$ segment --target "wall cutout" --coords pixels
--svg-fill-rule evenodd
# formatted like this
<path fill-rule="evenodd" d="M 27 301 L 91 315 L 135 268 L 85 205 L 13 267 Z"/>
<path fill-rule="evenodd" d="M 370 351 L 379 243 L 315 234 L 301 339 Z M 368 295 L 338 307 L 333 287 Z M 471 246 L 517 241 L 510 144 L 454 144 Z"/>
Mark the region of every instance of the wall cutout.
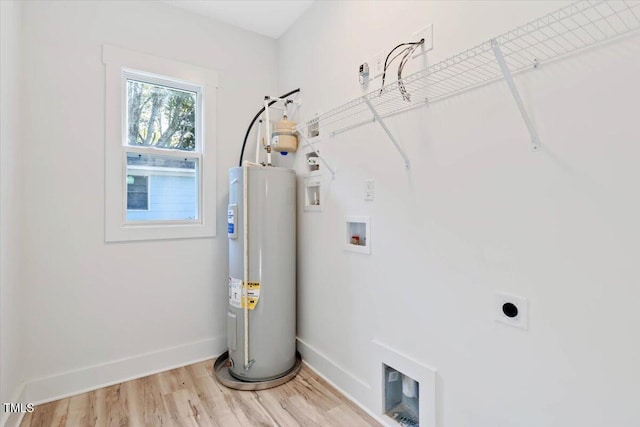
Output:
<path fill-rule="evenodd" d="M 372 340 L 372 356 L 377 358 L 380 368 L 378 377 L 372 382 L 372 386 L 380 391 L 379 414 L 386 424 L 391 426 L 395 425 L 417 427 L 436 427 L 436 370 L 396 351 L 380 341 Z"/>
<path fill-rule="evenodd" d="M 311 177 L 304 178 L 304 211 L 322 211 L 322 201 L 323 201 L 321 188 L 321 178 L 318 176 Z"/>
<path fill-rule="evenodd" d="M 370 217 L 366 216 L 346 216 L 345 250 L 367 254 L 371 254 L 371 236 Z"/>
<path fill-rule="evenodd" d="M 309 142 L 314 145 L 315 153 L 311 148 L 307 148 L 305 153 L 306 171 L 310 174 L 320 171 L 320 159 L 317 155 L 321 152 L 317 147 L 317 143 L 320 142 L 318 138 L 313 139 Z"/>
<path fill-rule="evenodd" d="M 419 382 L 390 366 L 383 364 L 385 376 L 384 388 L 385 400 L 385 414 L 402 426 L 407 427 L 419 427 Z"/>
<path fill-rule="evenodd" d="M 308 122 L 307 128 L 308 132 L 308 138 L 314 138 L 320 136 L 319 119 L 316 113 L 316 117 Z"/>

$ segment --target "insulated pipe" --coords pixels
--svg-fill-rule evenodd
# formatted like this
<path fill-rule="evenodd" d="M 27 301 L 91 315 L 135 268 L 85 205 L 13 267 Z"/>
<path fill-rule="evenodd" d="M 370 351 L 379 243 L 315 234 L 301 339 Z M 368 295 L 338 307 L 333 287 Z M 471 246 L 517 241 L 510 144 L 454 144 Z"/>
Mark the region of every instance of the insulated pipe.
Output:
<path fill-rule="evenodd" d="M 259 120 L 257 132 L 256 152 L 255 155 L 255 163 L 259 163 L 260 146 L 261 130 L 262 120 Z"/>
<path fill-rule="evenodd" d="M 264 110 L 265 108 L 265 124 L 267 143 L 266 142 L 267 156 L 267 166 L 272 166 L 271 159 L 271 137 L 269 123 L 269 101 L 272 99 L 268 96 L 265 96 L 265 102 L 264 100 L 265 105 Z"/>
<path fill-rule="evenodd" d="M 243 169 L 243 229 L 244 261 L 244 271 L 242 303 L 244 308 L 244 369 L 249 370 L 249 328 L 248 295 L 249 265 L 249 250 L 248 227 L 248 168 L 246 165 Z"/>
<path fill-rule="evenodd" d="M 271 101 L 278 102 L 284 102 L 293 103 L 297 105 L 301 105 L 301 101 L 299 100 L 290 100 L 286 98 L 282 97 L 273 97 L 269 96 L 269 100 Z"/>

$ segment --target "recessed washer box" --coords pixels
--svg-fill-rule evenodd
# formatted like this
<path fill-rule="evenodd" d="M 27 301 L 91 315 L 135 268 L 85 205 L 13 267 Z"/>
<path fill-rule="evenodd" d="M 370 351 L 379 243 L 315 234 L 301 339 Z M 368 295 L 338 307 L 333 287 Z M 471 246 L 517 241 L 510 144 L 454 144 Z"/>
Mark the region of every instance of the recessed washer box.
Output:
<path fill-rule="evenodd" d="M 390 366 L 384 364 L 383 366 L 385 379 L 384 384 L 385 402 L 384 406 L 385 414 L 402 426 L 419 427 L 419 382 Z"/>
<path fill-rule="evenodd" d="M 371 359 L 380 363 L 380 372 L 371 383 L 373 389 L 377 391 L 375 395 L 379 396 L 378 411 L 376 411 L 387 426 L 418 427 L 436 427 L 436 381 L 437 373 L 436 369 L 399 352 L 397 348 L 393 348 L 387 344 L 377 340 L 372 340 Z"/>
<path fill-rule="evenodd" d="M 321 161 L 318 156 L 320 153 L 320 148 L 321 137 L 315 137 L 310 139 L 309 140 L 309 145 L 304 146 L 304 159 L 306 164 L 305 168 L 309 176 L 316 174 L 321 171 Z"/>
<path fill-rule="evenodd" d="M 355 252 L 366 254 L 371 254 L 371 236 L 370 217 L 366 216 L 346 216 L 345 250 Z"/>
<path fill-rule="evenodd" d="M 310 177 L 304 178 L 304 211 L 321 211 L 322 207 L 321 203 L 323 199 L 322 200 L 321 193 L 322 195 L 321 177 L 319 176 Z"/>

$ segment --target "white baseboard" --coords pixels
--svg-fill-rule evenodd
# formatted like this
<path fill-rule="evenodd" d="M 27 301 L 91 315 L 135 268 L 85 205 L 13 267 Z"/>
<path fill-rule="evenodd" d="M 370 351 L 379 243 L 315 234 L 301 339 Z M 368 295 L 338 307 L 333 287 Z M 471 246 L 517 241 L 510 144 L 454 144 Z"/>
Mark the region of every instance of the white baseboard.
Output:
<path fill-rule="evenodd" d="M 0 426 L 5 427 L 17 427 L 20 425 L 25 414 L 23 413 L 5 413 L 3 407 L 2 417 L 0 420 Z M 24 384 L 21 384 L 17 393 L 15 393 L 15 398 L 10 403 L 15 403 L 19 402 L 21 403 L 25 403 L 25 389 Z"/>
<path fill-rule="evenodd" d="M 178 346 L 66 372 L 43 378 L 32 380 L 24 384 L 15 402 L 42 404 L 130 380 L 150 375 L 216 357 L 226 349 L 226 335 Z M 368 400 L 371 395 L 371 386 L 351 373 L 317 349 L 298 338 L 298 349 L 302 356 L 305 364 L 352 402 L 383 425 L 387 425 L 386 421 L 361 402 Z M 4 414 L 0 427 L 18 427 L 24 414 Z"/>
<path fill-rule="evenodd" d="M 301 339 L 297 338 L 298 345 L 297 347 L 302 357 L 304 363 L 317 374 L 347 398 L 384 426 L 389 425 L 380 415 L 373 412 L 368 406 L 363 403 L 372 393 L 371 386 L 351 373 L 320 351 L 316 349 Z"/>
<path fill-rule="evenodd" d="M 105 363 L 69 371 L 43 378 L 31 380 L 25 383 L 20 402 L 32 403 L 36 405 L 45 403 L 116 384 L 126 381 L 143 377 L 215 357 L 222 353 L 226 349 L 227 343 L 226 336 L 220 336 L 130 357 Z"/>

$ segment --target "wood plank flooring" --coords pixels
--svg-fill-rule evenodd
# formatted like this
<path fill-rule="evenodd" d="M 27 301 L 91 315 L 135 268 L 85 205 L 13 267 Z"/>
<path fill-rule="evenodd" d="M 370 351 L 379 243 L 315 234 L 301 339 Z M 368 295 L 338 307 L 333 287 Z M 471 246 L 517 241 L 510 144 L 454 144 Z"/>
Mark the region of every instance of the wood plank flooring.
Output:
<path fill-rule="evenodd" d="M 351 427 L 381 425 L 343 396 L 304 364 L 296 378 L 279 387 L 255 392 L 231 390 L 218 383 L 212 375 L 213 360 L 191 365 L 37 406 L 33 413 L 26 414 L 20 427 L 143 426 L 199 426 L 227 427 L 240 426 L 346 426 Z"/>

